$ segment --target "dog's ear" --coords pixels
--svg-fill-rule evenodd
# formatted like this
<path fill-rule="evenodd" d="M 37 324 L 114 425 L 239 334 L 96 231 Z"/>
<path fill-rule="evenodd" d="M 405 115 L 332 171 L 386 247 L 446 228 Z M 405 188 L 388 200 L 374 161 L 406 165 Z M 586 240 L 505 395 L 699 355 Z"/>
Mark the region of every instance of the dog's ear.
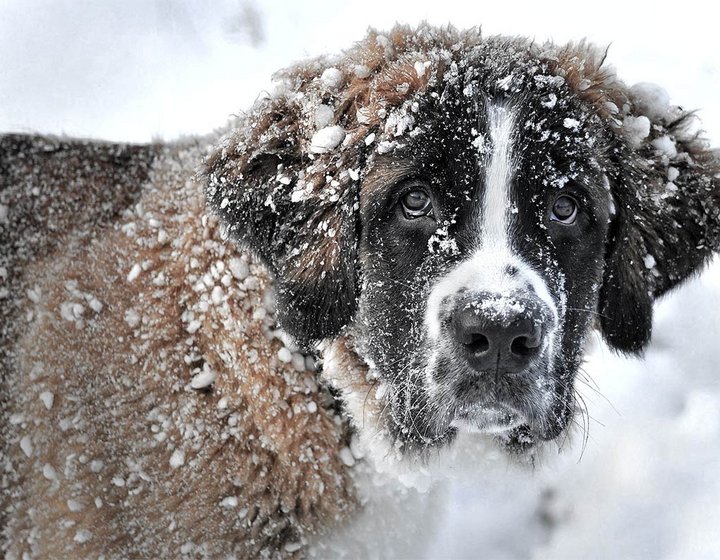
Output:
<path fill-rule="evenodd" d="M 219 214 L 233 239 L 259 256 L 269 267 L 276 279 L 278 319 L 282 327 L 303 346 L 336 334 L 350 321 L 355 312 L 357 293 L 356 251 L 358 227 L 359 178 L 364 161 L 364 142 L 342 144 L 345 132 L 340 126 L 326 126 L 319 131 L 300 96 L 287 94 L 261 100 L 206 162 L 207 195 L 212 208 Z"/>
<path fill-rule="evenodd" d="M 614 140 L 608 172 L 615 209 L 615 214 L 610 229 L 603 283 L 599 303 L 600 323 L 604 337 L 611 347 L 622 352 L 641 353 L 651 338 L 653 301 L 701 268 L 718 246 L 720 227 L 720 161 L 693 130 L 694 116 L 671 108 L 658 117 L 658 111 L 646 110 L 647 116 L 631 117 L 625 122 L 644 132 L 645 138 L 631 137 L 618 133 Z M 668 123 L 669 114 L 674 119 Z"/>

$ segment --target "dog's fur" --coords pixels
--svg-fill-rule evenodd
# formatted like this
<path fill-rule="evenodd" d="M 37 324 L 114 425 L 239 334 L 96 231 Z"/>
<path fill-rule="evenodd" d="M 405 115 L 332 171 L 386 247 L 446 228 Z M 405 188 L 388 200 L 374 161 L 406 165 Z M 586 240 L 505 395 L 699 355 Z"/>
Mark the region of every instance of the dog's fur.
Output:
<path fill-rule="evenodd" d="M 494 434 L 500 446 L 523 455 L 564 433 L 576 409 L 573 384 L 587 330 L 595 323 L 613 349 L 640 353 L 650 340 L 653 300 L 699 269 L 718 245 L 720 225 L 720 163 L 691 128 L 693 117 L 677 108 L 649 103 L 641 90 L 630 90 L 602 65 L 602 52 L 584 44 L 560 47 L 425 26 L 374 33 L 340 57 L 312 60 L 281 73 L 279 91 L 261 100 L 224 135 L 165 145 L 127 146 L 14 135 L 0 136 L 0 213 L 2 297 L 2 550 L 9 557 L 301 556 L 318 537 L 347 522 L 360 508 L 352 466 L 367 451 L 369 464 L 402 463 L 409 468 L 469 429 Z M 519 307 L 542 327 L 539 355 L 513 374 L 466 365 L 453 341 L 454 314 L 479 302 L 462 300 L 475 289 L 488 294 L 483 320 Z M 403 218 L 398 201 L 410 188 L 430 191 L 435 210 L 418 220 Z M 581 215 L 571 228 L 547 218 L 558 193 L 568 193 L 581 202 Z M 488 236 L 500 213 L 504 252 Z M 324 361 L 321 373 L 302 352 L 319 352 Z M 483 198 L 502 190 L 508 210 Z"/>

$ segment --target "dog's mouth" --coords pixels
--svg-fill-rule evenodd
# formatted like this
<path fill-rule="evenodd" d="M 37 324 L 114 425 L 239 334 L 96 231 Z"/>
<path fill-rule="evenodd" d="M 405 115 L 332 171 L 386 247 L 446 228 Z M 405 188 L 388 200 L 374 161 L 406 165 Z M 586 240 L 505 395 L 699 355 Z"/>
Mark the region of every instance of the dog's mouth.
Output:
<path fill-rule="evenodd" d="M 450 425 L 461 432 L 472 433 L 499 434 L 511 430 L 527 423 L 527 420 L 523 414 L 512 407 L 503 403 L 496 402 L 475 405 L 471 407 L 465 407 L 457 411 Z"/>

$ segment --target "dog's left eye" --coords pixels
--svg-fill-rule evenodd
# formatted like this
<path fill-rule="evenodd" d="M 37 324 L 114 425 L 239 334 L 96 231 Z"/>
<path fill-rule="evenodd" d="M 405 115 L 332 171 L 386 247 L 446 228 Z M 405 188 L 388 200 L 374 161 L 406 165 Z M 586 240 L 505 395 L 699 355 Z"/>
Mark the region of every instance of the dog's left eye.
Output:
<path fill-rule="evenodd" d="M 400 200 L 404 216 L 408 219 L 412 219 L 422 217 L 428 215 L 432 209 L 432 202 L 430 197 L 423 189 L 414 189 L 405 194 Z"/>
<path fill-rule="evenodd" d="M 567 225 L 573 224 L 576 219 L 578 211 L 578 205 L 574 198 L 566 195 L 560 195 L 555 201 L 552 208 L 550 219 L 553 221 L 560 222 Z"/>

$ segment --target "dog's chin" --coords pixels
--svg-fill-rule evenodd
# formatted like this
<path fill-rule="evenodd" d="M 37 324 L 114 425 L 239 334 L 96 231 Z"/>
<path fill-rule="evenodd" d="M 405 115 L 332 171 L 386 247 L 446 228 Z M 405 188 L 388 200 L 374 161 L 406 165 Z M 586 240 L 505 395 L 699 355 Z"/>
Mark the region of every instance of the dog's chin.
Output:
<path fill-rule="evenodd" d="M 527 423 L 527 420 L 523 414 L 509 406 L 501 403 L 488 403 L 484 404 L 478 404 L 471 407 L 465 407 L 456 413 L 455 417 L 450 425 L 461 433 L 503 434 Z"/>

